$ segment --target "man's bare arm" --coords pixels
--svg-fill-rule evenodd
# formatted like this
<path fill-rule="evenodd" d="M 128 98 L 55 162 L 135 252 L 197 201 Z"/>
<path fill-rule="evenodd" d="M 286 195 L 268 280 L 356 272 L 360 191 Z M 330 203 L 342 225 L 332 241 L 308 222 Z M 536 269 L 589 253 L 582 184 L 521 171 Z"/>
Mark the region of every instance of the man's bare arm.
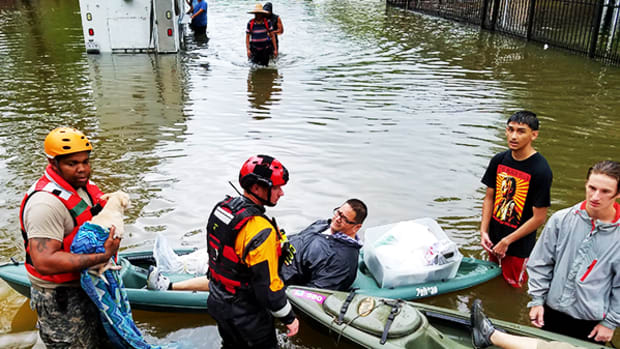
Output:
<path fill-rule="evenodd" d="M 283 34 L 283 25 L 280 17 L 278 17 L 278 29 L 279 30 L 275 31 L 275 34 L 279 35 Z"/>
<path fill-rule="evenodd" d="M 488 232 L 492 213 L 493 206 L 495 195 L 495 189 L 487 187 L 485 195 L 483 202 L 482 213 L 482 217 L 480 226 L 481 242 L 482 247 L 488 252 L 491 253 L 492 251 L 493 245 L 489 238 Z"/>
<path fill-rule="evenodd" d="M 120 245 L 120 239 L 113 238 L 115 228 L 110 229 L 110 234 L 104 245 L 105 253 L 85 254 L 73 254 L 62 250 L 62 242 L 54 239 L 44 238 L 29 238 L 30 254 L 33 264 L 37 271 L 43 275 L 49 275 L 70 272 L 76 272 L 100 263 L 106 262 L 117 252 Z"/>
<path fill-rule="evenodd" d="M 199 15 L 204 12 L 205 12 L 204 9 L 200 9 L 198 12 L 191 16 L 191 18 L 192 20 Z"/>
<path fill-rule="evenodd" d="M 273 53 L 274 57 L 277 57 L 278 55 L 278 48 L 276 40 L 276 34 L 273 33 L 275 32 L 270 32 L 269 35 L 272 41 L 272 42 L 274 49 Z"/>
<path fill-rule="evenodd" d="M 505 237 L 498 243 L 494 246 L 493 250 L 496 254 L 502 258 L 504 257 L 509 245 L 514 242 L 522 238 L 540 227 L 545 221 L 547 215 L 548 207 L 533 207 L 533 216 L 517 229 L 513 232 Z"/>

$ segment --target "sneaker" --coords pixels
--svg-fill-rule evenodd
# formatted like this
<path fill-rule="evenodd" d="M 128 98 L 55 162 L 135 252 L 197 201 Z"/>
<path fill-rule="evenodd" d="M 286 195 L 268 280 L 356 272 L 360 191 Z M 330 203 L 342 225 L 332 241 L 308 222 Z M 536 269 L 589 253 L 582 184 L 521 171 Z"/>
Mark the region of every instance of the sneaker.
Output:
<path fill-rule="evenodd" d="M 149 266 L 149 272 L 147 278 L 147 289 L 163 291 L 168 290 L 170 283 L 170 279 L 162 274 L 158 269 L 158 268 L 154 266 Z"/>
<path fill-rule="evenodd" d="M 482 311 L 481 299 L 475 299 L 471 307 L 471 312 L 470 319 L 472 331 L 472 341 L 475 348 L 485 348 L 492 345 L 491 339 L 490 338 L 496 329 L 495 328 L 490 321 Z"/>

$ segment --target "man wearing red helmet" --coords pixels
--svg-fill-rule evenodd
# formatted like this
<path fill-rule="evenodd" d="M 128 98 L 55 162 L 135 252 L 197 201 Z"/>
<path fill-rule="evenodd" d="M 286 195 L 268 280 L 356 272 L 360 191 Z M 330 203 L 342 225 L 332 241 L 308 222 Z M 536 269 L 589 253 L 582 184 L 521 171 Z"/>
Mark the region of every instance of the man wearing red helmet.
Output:
<path fill-rule="evenodd" d="M 299 323 L 284 292 L 284 284 L 278 273 L 279 261 L 283 236 L 274 222 L 265 215 L 265 206 L 275 206 L 283 193 L 282 187 L 288 182 L 289 176 L 287 169 L 277 160 L 267 155 L 258 155 L 250 158 L 243 164 L 239 176 L 239 182 L 244 191 L 243 195 L 234 198 L 228 197 L 216 205 L 207 222 L 207 247 L 209 258 L 209 270 L 207 275 L 210 281 L 210 294 L 208 298 L 208 312 L 216 320 L 223 348 L 278 348 L 273 318 L 277 318 L 285 324 L 288 330 L 288 337 L 297 334 Z"/>
<path fill-rule="evenodd" d="M 24 197 L 20 209 L 20 224 L 26 252 L 26 268 L 31 285 L 31 304 L 38 314 L 38 326 L 41 339 L 49 347 L 73 347 L 88 348 L 107 347 L 109 343 L 102 326 L 97 308 L 80 286 L 80 271 L 97 264 L 108 261 L 118 251 L 120 239 L 114 239 L 114 226 L 110 231 L 109 238 L 104 242 L 105 253 L 75 254 L 70 252 L 70 246 L 80 226 L 98 213 L 103 203 L 100 199 L 103 193 L 90 180 L 90 166 L 89 157 L 93 146 L 83 133 L 73 128 L 61 127 L 49 132 L 44 143 L 45 153 L 48 158 L 48 164 L 42 177 L 32 185 Z"/>

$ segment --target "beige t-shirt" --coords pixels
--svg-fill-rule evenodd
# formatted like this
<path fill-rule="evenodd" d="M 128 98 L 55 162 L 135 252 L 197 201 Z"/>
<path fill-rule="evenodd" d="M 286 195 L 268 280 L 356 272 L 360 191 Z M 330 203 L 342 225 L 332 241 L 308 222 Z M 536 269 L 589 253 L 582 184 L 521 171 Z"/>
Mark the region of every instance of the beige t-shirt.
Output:
<path fill-rule="evenodd" d="M 70 213 L 63 203 L 55 195 L 45 192 L 37 192 L 32 195 L 27 202 L 24 208 L 24 225 L 29 239 L 34 238 L 47 238 L 57 240 L 62 242 L 64 237 L 72 232 L 74 228 L 74 223 Z M 54 288 L 61 285 L 38 278 L 27 273 L 32 285 L 42 288 Z M 92 206 L 91 201 L 87 193 L 83 188 L 77 190 L 79 196 L 88 204 Z M 62 284 L 62 286 L 79 287 L 79 280 Z"/>

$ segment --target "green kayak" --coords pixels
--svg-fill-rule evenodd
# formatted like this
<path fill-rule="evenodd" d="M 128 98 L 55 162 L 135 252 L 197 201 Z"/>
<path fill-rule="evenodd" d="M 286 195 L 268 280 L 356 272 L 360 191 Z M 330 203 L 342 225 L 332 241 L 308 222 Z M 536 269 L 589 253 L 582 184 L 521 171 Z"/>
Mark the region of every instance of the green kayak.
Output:
<path fill-rule="evenodd" d="M 413 300 L 456 291 L 477 285 L 496 277 L 501 274 L 501 269 L 497 264 L 472 258 L 463 257 L 459 266 L 456 276 L 453 278 L 410 285 L 391 288 L 381 288 L 365 266 L 361 257 L 356 279 L 352 287 L 357 288 L 359 293 L 380 297 Z"/>
<path fill-rule="evenodd" d="M 119 263 L 122 267 L 121 274 L 130 303 L 133 309 L 170 312 L 206 312 L 208 292 L 176 291 L 154 291 L 146 289 L 146 280 L 149 266 L 154 265 L 155 260 L 151 251 L 139 251 L 137 252 L 125 252 L 119 253 Z M 0 267 L 0 278 L 4 279 L 11 287 L 24 296 L 30 297 L 30 283 L 23 263 L 8 263 Z M 173 282 L 194 277 L 190 274 L 174 274 L 169 276 Z M 174 250 L 179 255 L 187 254 L 194 250 Z"/>
<path fill-rule="evenodd" d="M 388 349 L 403 348 L 447 349 L 474 348 L 470 337 L 469 314 L 434 306 L 394 299 L 342 292 L 293 286 L 289 286 L 286 291 L 288 298 L 297 310 L 329 329 L 329 332 L 339 337 L 343 337 L 366 348 L 384 348 Z M 605 348 L 602 346 L 531 327 L 494 319 L 492 321 L 496 327 L 504 330 L 508 333 L 551 341 L 561 341 L 585 348 Z M 342 307 L 349 300 L 348 307 Z M 390 322 L 390 314 L 393 314 Z"/>
<path fill-rule="evenodd" d="M 137 252 L 125 252 L 119 253 L 119 262 L 122 267 L 121 273 L 130 303 L 134 309 L 173 312 L 206 312 L 208 292 L 174 291 L 154 291 L 146 289 L 146 279 L 149 266 L 154 265 L 155 260 L 151 251 L 139 251 Z M 389 298 L 398 298 L 411 300 L 459 290 L 479 284 L 499 275 L 500 270 L 496 264 L 471 258 L 463 258 L 456 276 L 451 279 L 393 288 L 380 288 L 365 267 L 361 258 L 357 278 L 353 287 L 358 288 L 360 293 Z M 26 297 L 30 297 L 30 283 L 23 263 L 14 262 L 0 266 L 0 278 L 4 279 L 12 288 Z M 189 274 L 174 274 L 169 276 L 173 282 L 194 277 Z M 189 253 L 194 250 L 175 250 L 178 255 Z"/>

